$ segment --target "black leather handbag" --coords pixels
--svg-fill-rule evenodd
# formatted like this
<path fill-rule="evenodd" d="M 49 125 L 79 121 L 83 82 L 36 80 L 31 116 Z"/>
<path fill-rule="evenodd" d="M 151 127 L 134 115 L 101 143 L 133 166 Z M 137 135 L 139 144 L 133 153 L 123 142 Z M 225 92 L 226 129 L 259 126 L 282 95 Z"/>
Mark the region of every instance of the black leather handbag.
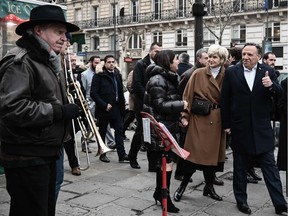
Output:
<path fill-rule="evenodd" d="M 191 112 L 194 114 L 201 115 L 207 115 L 209 114 L 212 107 L 212 103 L 209 101 L 202 99 L 194 98 L 192 104 Z"/>

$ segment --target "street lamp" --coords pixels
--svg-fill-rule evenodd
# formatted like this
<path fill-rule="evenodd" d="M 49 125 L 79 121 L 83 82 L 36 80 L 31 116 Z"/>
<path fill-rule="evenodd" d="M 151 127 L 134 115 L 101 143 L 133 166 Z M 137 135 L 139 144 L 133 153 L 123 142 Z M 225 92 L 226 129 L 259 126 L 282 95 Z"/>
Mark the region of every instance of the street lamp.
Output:
<path fill-rule="evenodd" d="M 195 38 L 194 43 L 195 63 L 196 61 L 196 52 L 201 48 L 203 48 L 203 17 L 205 13 L 204 9 L 204 5 L 202 0 L 195 0 L 195 2 L 193 5 L 192 11 L 193 15 L 195 18 L 195 25 L 194 38 Z"/>
<path fill-rule="evenodd" d="M 113 50 L 114 48 L 114 58 L 117 59 L 116 54 L 116 4 L 115 0 L 114 0 L 113 5 L 113 19 L 114 29 L 113 38 L 114 42 L 113 46 L 114 44 Z"/>
<path fill-rule="evenodd" d="M 269 16 L 268 11 L 269 6 L 268 4 L 268 0 L 265 0 L 264 4 L 264 8 L 266 12 L 266 21 L 265 36 L 263 41 L 262 42 L 262 53 L 264 54 L 268 52 L 272 52 L 272 43 L 273 42 L 269 41 L 268 34 L 268 20 Z"/>

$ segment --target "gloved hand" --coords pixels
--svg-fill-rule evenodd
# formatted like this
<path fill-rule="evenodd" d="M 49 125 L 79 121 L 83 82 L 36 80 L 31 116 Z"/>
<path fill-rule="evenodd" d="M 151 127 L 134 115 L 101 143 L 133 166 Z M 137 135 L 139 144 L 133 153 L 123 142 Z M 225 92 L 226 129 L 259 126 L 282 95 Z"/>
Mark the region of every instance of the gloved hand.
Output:
<path fill-rule="evenodd" d="M 80 109 L 78 105 L 74 104 L 66 104 L 64 105 L 63 106 L 63 115 L 65 119 L 75 119 L 80 116 Z"/>

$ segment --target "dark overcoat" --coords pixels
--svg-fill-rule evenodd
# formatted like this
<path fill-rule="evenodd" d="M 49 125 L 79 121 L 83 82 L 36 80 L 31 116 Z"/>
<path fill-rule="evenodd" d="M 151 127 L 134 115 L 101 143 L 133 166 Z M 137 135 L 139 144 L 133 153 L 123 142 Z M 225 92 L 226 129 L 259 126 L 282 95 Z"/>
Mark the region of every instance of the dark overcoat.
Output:
<path fill-rule="evenodd" d="M 117 83 L 117 87 L 115 84 L 113 78 L 105 68 L 103 68 L 103 71 L 95 74 L 92 79 L 90 95 L 93 101 L 95 101 L 96 105 L 95 117 L 98 119 L 114 119 L 120 114 L 124 117 L 125 109 L 125 100 L 123 90 L 123 83 L 122 78 L 120 72 L 115 68 L 114 73 Z M 112 109 L 108 111 L 106 110 L 108 104 L 112 104 Z M 118 101 L 116 101 L 116 87 L 118 92 Z"/>
<path fill-rule="evenodd" d="M 271 124 L 271 119 L 272 103 L 271 96 L 274 97 L 281 95 L 282 89 L 277 80 L 276 74 L 272 68 L 258 63 L 253 87 L 251 92 L 244 76 L 244 69 L 243 64 L 238 64 L 232 67 L 227 68 L 225 72 L 225 76 L 221 96 L 221 108 L 222 124 L 224 129 L 231 128 L 231 147 L 234 152 L 246 154 L 251 154 L 255 155 L 274 150 L 274 141 L 273 132 Z M 263 86 L 262 81 L 266 71 L 268 71 L 270 78 L 273 83 L 272 88 L 267 88 Z"/>
<path fill-rule="evenodd" d="M 287 78 L 281 82 L 281 85 L 283 89 L 283 93 L 281 97 L 278 102 L 278 108 L 280 116 L 280 127 L 279 142 L 279 146 L 277 158 L 277 165 L 279 170 L 287 171 Z"/>

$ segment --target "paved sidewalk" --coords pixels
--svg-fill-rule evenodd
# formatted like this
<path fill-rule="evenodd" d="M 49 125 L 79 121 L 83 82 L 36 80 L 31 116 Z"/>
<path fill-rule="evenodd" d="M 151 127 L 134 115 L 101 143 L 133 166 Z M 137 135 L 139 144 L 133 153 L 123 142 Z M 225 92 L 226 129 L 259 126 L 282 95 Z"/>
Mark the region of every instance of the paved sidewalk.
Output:
<path fill-rule="evenodd" d="M 155 173 L 147 172 L 148 166 L 145 152 L 139 152 L 138 161 L 142 169 L 132 169 L 128 163 L 119 163 L 116 151 L 106 154 L 112 161 L 109 163 L 103 163 L 95 155 L 97 148 L 96 143 L 91 143 L 90 148 L 93 152 L 90 156 L 91 165 L 89 169 L 82 172 L 82 176 L 72 176 L 67 160 L 65 159 L 65 177 L 61 190 L 57 204 L 57 216 L 137 216 L 158 216 L 162 215 L 161 205 L 155 205 L 152 195 L 155 187 Z M 223 179 L 225 184 L 224 186 L 215 186 L 216 192 L 223 197 L 223 201 L 216 201 L 202 195 L 204 185 L 202 172 L 198 171 L 193 175 L 193 182 L 189 184 L 180 203 L 173 202 L 181 211 L 177 214 L 168 213 L 168 215 L 189 216 L 241 216 L 245 215 L 237 210 L 232 188 L 232 154 L 230 150 L 227 150 L 228 159 L 225 164 L 225 171 L 216 175 Z M 257 184 L 248 184 L 248 202 L 252 210 L 252 215 L 267 216 L 276 215 L 264 182 L 262 180 Z M 9 212 L 9 196 L 5 188 L 5 177 L 0 175 L 0 216 L 7 216 Z M 283 192 L 286 193 L 286 172 L 280 172 L 283 186 Z M 172 179 L 171 186 L 171 193 L 174 193 L 180 182 Z M 82 167 L 86 166 L 85 154 L 81 152 L 80 153 Z M 129 153 L 130 142 L 125 142 L 126 153 Z M 127 131 L 127 135 L 131 140 L 134 132 L 132 131 Z M 260 169 L 257 169 L 257 174 L 262 175 Z"/>

